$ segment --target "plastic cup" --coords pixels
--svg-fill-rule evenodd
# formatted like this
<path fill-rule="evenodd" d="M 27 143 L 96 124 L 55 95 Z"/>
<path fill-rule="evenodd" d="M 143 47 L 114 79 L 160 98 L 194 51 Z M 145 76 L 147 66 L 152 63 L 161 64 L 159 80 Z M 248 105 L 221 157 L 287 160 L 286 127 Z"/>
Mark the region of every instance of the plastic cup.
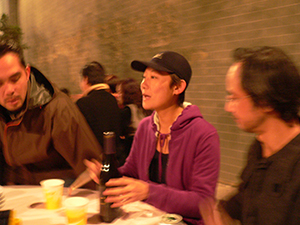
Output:
<path fill-rule="evenodd" d="M 42 187 L 46 202 L 46 208 L 50 210 L 53 210 L 61 208 L 62 204 L 63 188 L 65 181 L 61 179 L 48 179 L 40 182 L 40 183 Z"/>
<path fill-rule="evenodd" d="M 87 198 L 81 197 L 69 197 L 64 201 L 65 211 L 67 219 L 69 225 L 86 225 L 87 223 L 87 206 L 89 201 Z"/>

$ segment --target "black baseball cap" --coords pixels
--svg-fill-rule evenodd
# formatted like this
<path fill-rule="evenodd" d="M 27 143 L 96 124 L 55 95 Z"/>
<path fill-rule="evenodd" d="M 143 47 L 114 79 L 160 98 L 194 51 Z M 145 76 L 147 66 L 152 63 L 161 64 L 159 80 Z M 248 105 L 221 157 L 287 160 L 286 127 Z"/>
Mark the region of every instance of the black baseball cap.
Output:
<path fill-rule="evenodd" d="M 149 62 L 145 61 L 140 61 L 136 60 L 132 61 L 131 66 L 134 70 L 140 71 L 144 72 L 148 66 L 149 67 L 152 68 L 158 71 L 162 71 L 177 75 L 179 78 L 185 80 L 187 87 L 191 78 L 192 72 L 190 65 L 186 59 L 181 55 L 178 53 L 171 51 L 164 51 L 159 53 L 152 57 L 152 58 Z"/>

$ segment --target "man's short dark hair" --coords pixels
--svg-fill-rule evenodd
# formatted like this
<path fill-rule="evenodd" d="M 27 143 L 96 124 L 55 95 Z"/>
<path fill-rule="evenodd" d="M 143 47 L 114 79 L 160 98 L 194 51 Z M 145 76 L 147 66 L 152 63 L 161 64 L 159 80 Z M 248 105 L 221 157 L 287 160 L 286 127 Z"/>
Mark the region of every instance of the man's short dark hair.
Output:
<path fill-rule="evenodd" d="M 12 52 L 18 55 L 20 60 L 20 62 L 25 68 L 26 66 L 24 58 L 23 51 L 23 50 L 21 46 L 16 42 L 13 40 L 1 40 L 0 38 L 0 58 L 1 58 L 6 54 L 10 52 Z"/>
<path fill-rule="evenodd" d="M 104 83 L 105 79 L 105 72 L 104 68 L 100 63 L 96 61 L 92 61 L 84 66 L 81 71 L 81 73 L 83 77 L 88 79 L 88 83 L 92 85 L 98 84 L 100 83 Z"/>
<path fill-rule="evenodd" d="M 299 72 L 292 60 L 280 49 L 276 47 L 262 46 L 264 47 L 244 48 L 239 48 L 235 50 L 233 56 L 236 62 L 242 62 L 241 73 L 241 83 L 242 87 L 252 98 L 256 106 L 260 107 L 264 106 L 268 106 L 274 109 L 284 121 L 288 122 L 299 118 L 298 115 L 300 107 L 300 79 Z"/>

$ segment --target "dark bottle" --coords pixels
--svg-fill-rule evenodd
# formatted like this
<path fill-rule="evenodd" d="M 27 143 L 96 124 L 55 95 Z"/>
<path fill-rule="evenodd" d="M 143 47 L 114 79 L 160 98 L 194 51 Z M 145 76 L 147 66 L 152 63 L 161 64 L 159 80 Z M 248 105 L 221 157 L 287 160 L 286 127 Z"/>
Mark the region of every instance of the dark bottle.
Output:
<path fill-rule="evenodd" d="M 121 177 L 117 169 L 118 165 L 116 157 L 116 142 L 115 133 L 113 132 L 104 132 L 103 135 L 103 149 L 104 151 L 102 164 L 103 166 L 100 175 L 100 189 L 99 187 L 100 195 L 100 218 L 102 222 L 107 222 L 109 223 L 119 216 L 120 212 L 120 208 L 111 208 L 112 203 L 107 203 L 105 202 L 106 196 L 103 196 L 102 192 L 104 192 L 106 188 L 105 184 L 109 179 L 113 178 L 117 178 Z"/>

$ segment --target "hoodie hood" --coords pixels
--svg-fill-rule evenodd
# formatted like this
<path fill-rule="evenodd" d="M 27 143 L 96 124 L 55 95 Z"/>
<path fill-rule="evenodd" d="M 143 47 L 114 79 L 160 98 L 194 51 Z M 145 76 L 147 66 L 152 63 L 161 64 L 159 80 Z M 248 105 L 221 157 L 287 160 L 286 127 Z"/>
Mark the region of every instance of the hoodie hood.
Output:
<path fill-rule="evenodd" d="M 203 118 L 203 117 L 199 109 L 196 105 L 187 105 L 182 112 L 178 117 L 176 121 L 174 122 L 171 128 L 171 132 L 172 131 L 180 130 L 185 127 L 193 120 L 197 118 Z"/>
<path fill-rule="evenodd" d="M 203 118 L 203 117 L 199 109 L 196 105 L 192 105 L 191 103 L 185 102 L 184 102 L 183 106 L 184 108 L 181 114 L 177 117 L 176 121 L 172 124 L 171 129 L 170 127 L 171 132 L 174 131 L 180 130 L 186 126 L 189 123 L 196 118 Z M 153 118 L 153 128 L 157 131 L 159 131 L 160 128 L 158 114 L 157 116 L 157 112 L 155 112 L 152 114 Z"/>
<path fill-rule="evenodd" d="M 42 106 L 48 103 L 52 98 L 54 93 L 54 89 L 50 82 L 47 79 L 39 70 L 33 67 L 31 67 L 31 74 L 29 82 L 30 82 L 28 90 L 27 99 L 28 103 L 27 104 L 28 109 L 32 109 L 33 108 Z"/>

